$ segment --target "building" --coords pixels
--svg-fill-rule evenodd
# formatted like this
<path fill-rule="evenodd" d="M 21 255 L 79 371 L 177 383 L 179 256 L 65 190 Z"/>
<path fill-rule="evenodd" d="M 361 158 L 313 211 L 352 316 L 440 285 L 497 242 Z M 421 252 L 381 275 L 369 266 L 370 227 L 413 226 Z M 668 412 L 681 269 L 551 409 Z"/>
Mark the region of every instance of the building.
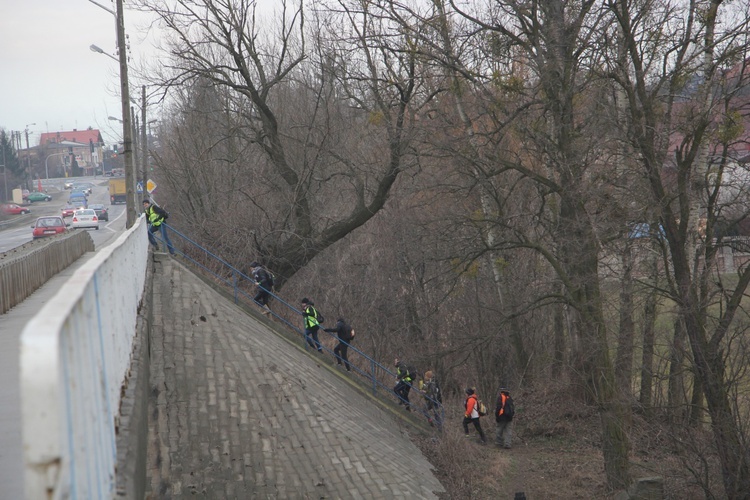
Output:
<path fill-rule="evenodd" d="M 90 176 L 101 172 L 103 160 L 103 141 L 100 131 L 90 128 L 85 130 L 78 130 L 41 133 L 39 147 L 40 152 L 39 159 L 44 162 L 45 174 L 51 177 L 67 177 L 77 175 L 85 175 Z M 76 164 L 79 169 L 78 173 L 74 171 Z"/>

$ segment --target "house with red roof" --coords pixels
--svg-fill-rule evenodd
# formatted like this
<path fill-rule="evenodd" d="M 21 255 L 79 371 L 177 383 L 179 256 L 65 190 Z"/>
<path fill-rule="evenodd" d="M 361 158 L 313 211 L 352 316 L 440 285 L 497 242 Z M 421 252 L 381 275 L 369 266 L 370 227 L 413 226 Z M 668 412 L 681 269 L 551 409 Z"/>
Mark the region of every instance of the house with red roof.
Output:
<path fill-rule="evenodd" d="M 103 161 L 103 139 L 100 130 L 89 128 L 85 130 L 62 131 L 42 133 L 40 137 L 39 150 L 43 151 L 47 169 L 52 168 L 59 170 L 66 176 L 72 175 L 73 158 L 84 175 L 94 175 L 97 168 L 101 168 Z"/>

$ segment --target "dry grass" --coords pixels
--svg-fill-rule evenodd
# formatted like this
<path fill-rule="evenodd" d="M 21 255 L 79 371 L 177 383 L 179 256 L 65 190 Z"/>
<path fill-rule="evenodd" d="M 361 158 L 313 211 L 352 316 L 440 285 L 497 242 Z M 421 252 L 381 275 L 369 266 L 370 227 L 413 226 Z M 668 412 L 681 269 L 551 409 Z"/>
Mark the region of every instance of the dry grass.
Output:
<path fill-rule="evenodd" d="M 518 416 L 514 422 L 513 448 L 509 450 L 479 444 L 473 429 L 471 440 L 464 437 L 459 413 L 447 411 L 445 431 L 442 437 L 421 439 L 418 444 L 436 468 L 436 472 L 447 492 L 444 498 L 513 499 L 516 492 L 524 492 L 528 499 L 604 499 L 612 496 L 606 485 L 602 456 L 599 417 L 595 409 L 572 404 L 562 391 L 548 389 L 515 395 Z M 681 436 L 671 431 L 666 424 L 654 424 L 635 417 L 631 434 L 631 473 L 633 477 L 664 477 L 666 499 L 686 499 L 721 498 L 721 487 L 709 433 L 698 430 Z M 481 419 L 490 444 L 494 441 L 494 422 L 491 417 Z M 695 477 L 709 481 L 707 493 Z M 460 409 L 462 403 L 458 400 L 451 405 Z"/>

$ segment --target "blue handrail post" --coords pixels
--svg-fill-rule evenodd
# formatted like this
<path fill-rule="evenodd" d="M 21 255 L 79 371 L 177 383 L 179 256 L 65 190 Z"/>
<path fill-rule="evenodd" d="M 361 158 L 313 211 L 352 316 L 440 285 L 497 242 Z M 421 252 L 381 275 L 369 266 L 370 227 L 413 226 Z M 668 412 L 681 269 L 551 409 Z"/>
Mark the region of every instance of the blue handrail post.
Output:
<path fill-rule="evenodd" d="M 238 279 L 237 272 L 234 268 L 232 271 L 233 281 L 233 288 L 234 300 L 235 304 L 238 304 Z"/>
<path fill-rule="evenodd" d="M 373 384 L 373 395 L 377 395 L 377 381 L 375 375 L 375 363 L 374 359 L 370 359 L 371 369 L 371 376 Z"/>

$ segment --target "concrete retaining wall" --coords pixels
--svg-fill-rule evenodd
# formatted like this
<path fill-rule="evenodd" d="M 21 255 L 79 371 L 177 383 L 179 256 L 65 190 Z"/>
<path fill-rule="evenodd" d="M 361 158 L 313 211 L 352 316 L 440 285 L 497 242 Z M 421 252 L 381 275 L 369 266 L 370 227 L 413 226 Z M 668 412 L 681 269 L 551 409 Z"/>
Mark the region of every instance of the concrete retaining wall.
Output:
<path fill-rule="evenodd" d="M 120 412 L 128 416 L 132 434 L 125 440 L 141 439 L 132 428 L 140 413 L 134 407 L 138 392 L 145 390 L 132 375 L 142 363 L 132 363 L 133 359 L 142 360 L 146 334 L 138 337 L 135 332 L 144 330 L 143 319 L 137 320 L 144 299 L 144 289 L 149 261 L 148 242 L 144 219 L 140 218 L 133 227 L 125 232 L 112 244 L 100 250 L 71 277 L 26 326 L 21 336 L 21 379 L 25 495 L 27 499 L 58 498 L 112 498 L 120 492 L 116 482 L 120 455 L 118 430 L 122 428 Z M 131 390 L 134 400 L 122 399 Z M 133 463 L 133 471 L 142 466 Z M 118 470 L 125 476 L 128 471 Z"/>

